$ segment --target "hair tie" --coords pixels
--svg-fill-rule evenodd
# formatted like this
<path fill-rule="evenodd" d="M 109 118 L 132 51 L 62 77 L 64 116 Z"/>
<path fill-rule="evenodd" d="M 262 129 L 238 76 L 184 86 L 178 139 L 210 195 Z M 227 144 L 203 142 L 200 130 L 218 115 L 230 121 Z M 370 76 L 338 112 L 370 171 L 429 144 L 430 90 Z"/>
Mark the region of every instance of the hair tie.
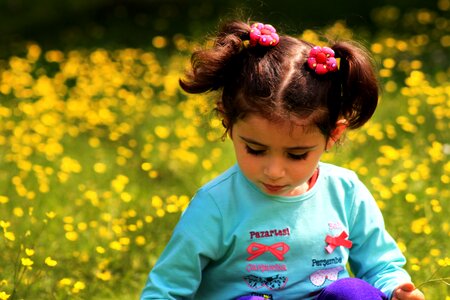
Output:
<path fill-rule="evenodd" d="M 279 42 L 279 36 L 276 32 L 276 30 L 272 25 L 268 24 L 259 23 L 255 23 L 251 26 L 250 35 L 250 45 L 255 47 L 258 43 L 259 44 L 263 46 L 274 46 L 278 44 Z"/>
<path fill-rule="evenodd" d="M 310 51 L 308 59 L 308 64 L 311 69 L 315 71 L 316 74 L 323 75 L 329 72 L 333 72 L 338 71 L 337 62 L 334 56 L 335 52 L 331 48 L 327 47 L 323 47 L 315 46 Z"/>

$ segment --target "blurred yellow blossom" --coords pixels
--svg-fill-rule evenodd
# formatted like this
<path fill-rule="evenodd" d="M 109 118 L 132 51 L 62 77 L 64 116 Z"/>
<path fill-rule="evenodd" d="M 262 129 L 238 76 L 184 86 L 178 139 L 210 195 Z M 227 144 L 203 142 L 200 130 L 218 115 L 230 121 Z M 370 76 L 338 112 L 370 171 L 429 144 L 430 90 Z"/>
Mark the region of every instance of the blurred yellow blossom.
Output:
<path fill-rule="evenodd" d="M 146 240 L 144 236 L 137 236 L 135 240 L 135 241 L 138 246 L 143 246 L 144 244 L 145 246 Z"/>
<path fill-rule="evenodd" d="M 73 294 L 74 292 L 75 294 L 80 292 L 80 291 L 85 289 L 86 287 L 85 283 L 81 281 L 76 281 L 73 286 L 72 290 Z"/>
<path fill-rule="evenodd" d="M 71 231 L 69 231 L 65 233 L 65 235 L 66 239 L 73 242 L 77 240 L 79 236 L 77 232 Z"/>
<path fill-rule="evenodd" d="M 420 233 L 430 234 L 432 230 L 428 222 L 428 219 L 426 218 L 421 218 L 414 220 L 411 224 L 411 231 L 416 234 L 422 234 Z"/>
<path fill-rule="evenodd" d="M 112 276 L 111 272 L 106 270 L 102 270 L 104 271 L 97 271 L 95 275 L 96 275 L 96 277 L 103 281 L 107 281 L 111 280 Z"/>
<path fill-rule="evenodd" d="M 93 168 L 96 173 L 102 174 L 106 172 L 107 168 L 106 164 L 98 162 L 94 164 Z"/>
<path fill-rule="evenodd" d="M 113 188 L 117 193 L 121 193 L 129 182 L 129 178 L 126 176 L 122 174 L 120 174 L 116 176 L 116 177 L 111 183 L 111 185 Z"/>
<path fill-rule="evenodd" d="M 33 256 L 35 254 L 35 250 L 28 248 L 26 248 L 25 251 L 26 255 L 31 256 Z"/>
<path fill-rule="evenodd" d="M 161 36 L 154 36 L 152 40 L 152 45 L 156 48 L 162 48 L 166 47 L 167 43 L 167 39 L 165 37 Z"/>
<path fill-rule="evenodd" d="M 11 241 L 15 241 L 16 239 L 15 234 L 12 232 L 6 231 L 5 229 L 4 233 L 4 237 L 8 240 Z"/>
<path fill-rule="evenodd" d="M 57 261 L 52 259 L 51 257 L 47 257 L 45 260 L 45 264 L 48 266 L 53 267 L 57 265 Z"/>
<path fill-rule="evenodd" d="M 60 280 L 58 284 L 61 286 L 68 286 L 72 285 L 73 280 L 69 278 L 64 278 Z"/>
<path fill-rule="evenodd" d="M 170 134 L 170 130 L 169 128 L 164 126 L 158 126 L 160 125 L 156 126 L 154 130 L 156 135 L 160 138 L 163 139 L 167 139 Z"/>
<path fill-rule="evenodd" d="M 32 266 L 35 263 L 29 258 L 21 258 L 21 264 L 26 267 Z"/>
<path fill-rule="evenodd" d="M 46 216 L 50 219 L 54 219 L 56 217 L 56 213 L 54 211 L 50 211 L 46 213 Z"/>

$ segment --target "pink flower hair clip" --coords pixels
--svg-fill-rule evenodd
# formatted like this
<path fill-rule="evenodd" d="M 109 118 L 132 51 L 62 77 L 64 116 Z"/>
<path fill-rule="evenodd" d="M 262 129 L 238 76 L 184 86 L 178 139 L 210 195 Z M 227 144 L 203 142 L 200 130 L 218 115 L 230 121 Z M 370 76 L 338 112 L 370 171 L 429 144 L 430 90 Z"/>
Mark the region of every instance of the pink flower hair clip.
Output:
<path fill-rule="evenodd" d="M 308 59 L 308 64 L 311 69 L 315 71 L 316 74 L 323 75 L 329 72 L 334 72 L 338 70 L 337 62 L 334 56 L 335 52 L 331 48 L 327 47 L 322 47 L 316 46 L 311 49 Z"/>
<path fill-rule="evenodd" d="M 258 43 L 259 44 L 263 46 L 274 46 L 278 44 L 279 42 L 279 36 L 276 32 L 276 30 L 272 25 L 259 23 L 255 23 L 251 26 L 250 37 L 250 45 L 255 47 Z"/>

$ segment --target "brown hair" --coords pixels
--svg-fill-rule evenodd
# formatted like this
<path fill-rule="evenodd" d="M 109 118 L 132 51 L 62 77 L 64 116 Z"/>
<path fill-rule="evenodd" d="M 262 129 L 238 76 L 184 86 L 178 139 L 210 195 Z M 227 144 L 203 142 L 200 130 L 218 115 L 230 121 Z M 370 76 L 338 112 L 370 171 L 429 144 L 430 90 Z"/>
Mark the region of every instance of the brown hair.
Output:
<path fill-rule="evenodd" d="M 340 61 L 340 71 L 317 76 L 307 65 L 307 60 L 310 50 L 314 45 L 287 35 L 280 35 L 279 44 L 273 47 L 248 46 L 250 24 L 239 21 L 231 21 L 222 25 L 216 37 L 212 48 L 194 52 L 191 58 L 192 69 L 186 73 L 186 78 L 180 80 L 180 85 L 187 93 L 200 93 L 216 90 L 221 90 L 221 97 L 217 104 L 217 109 L 223 118 L 226 131 L 230 130 L 235 122 L 250 113 L 256 113 L 263 117 L 273 120 L 280 120 L 288 118 L 292 115 L 304 119 L 309 117 L 327 138 L 340 118 L 347 120 L 347 126 L 352 129 L 360 127 L 367 122 L 374 113 L 378 100 L 378 84 L 371 58 L 365 49 L 355 42 L 344 41 L 335 43 L 331 47 Z"/>

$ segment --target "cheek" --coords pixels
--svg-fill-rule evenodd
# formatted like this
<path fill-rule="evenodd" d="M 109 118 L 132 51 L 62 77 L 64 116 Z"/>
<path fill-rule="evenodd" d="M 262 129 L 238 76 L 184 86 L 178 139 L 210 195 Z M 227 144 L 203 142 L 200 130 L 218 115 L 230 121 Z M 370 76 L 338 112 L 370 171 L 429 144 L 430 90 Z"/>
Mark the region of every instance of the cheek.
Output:
<path fill-rule="evenodd" d="M 259 169 L 259 165 L 258 160 L 254 157 L 248 154 L 246 150 L 244 149 L 242 150 L 236 150 L 236 154 L 237 162 L 243 173 L 248 177 L 253 177 L 257 174 Z"/>
<path fill-rule="evenodd" d="M 248 175 L 256 173 L 258 169 L 258 164 L 256 160 L 251 156 L 246 153 L 244 153 L 238 158 L 238 162 L 240 166 L 244 173 L 245 173 Z"/>

